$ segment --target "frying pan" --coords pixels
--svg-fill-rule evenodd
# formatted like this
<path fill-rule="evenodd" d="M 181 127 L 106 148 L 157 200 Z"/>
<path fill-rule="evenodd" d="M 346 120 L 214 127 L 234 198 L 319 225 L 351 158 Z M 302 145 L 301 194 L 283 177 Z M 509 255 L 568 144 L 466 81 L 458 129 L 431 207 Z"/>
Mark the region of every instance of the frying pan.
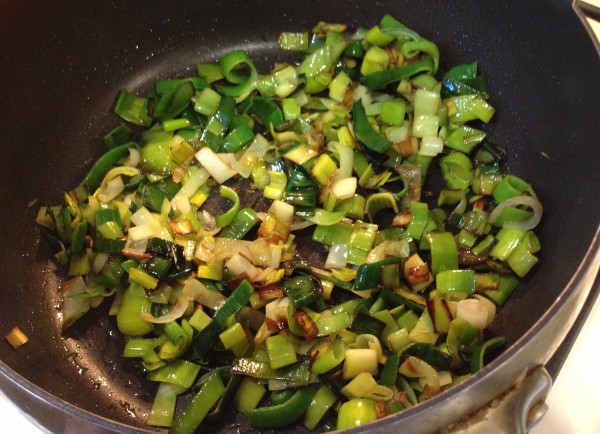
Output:
<path fill-rule="evenodd" d="M 280 56 L 275 47 L 279 31 L 309 29 L 320 20 L 370 26 L 388 12 L 439 45 L 442 56 L 441 68 L 477 60 L 489 83 L 489 91 L 498 110 L 490 129 L 493 139 L 509 149 L 508 170 L 532 181 L 546 211 L 538 232 L 543 246 L 538 267 L 523 282 L 495 320 L 493 333 L 507 337 L 507 349 L 474 377 L 420 405 L 371 425 L 369 431 L 434 432 L 468 415 L 513 386 L 522 373 L 529 374 L 524 384 L 546 376 L 542 367 L 558 347 L 585 302 L 599 267 L 600 190 L 598 186 L 600 126 L 600 64 L 594 44 L 568 1 L 399 1 L 232 1 L 159 2 L 143 1 L 0 1 L 0 90 L 2 139 L 0 149 L 0 333 L 19 325 L 31 341 L 17 350 L 0 342 L 0 384 L 2 391 L 51 432 L 138 432 L 149 429 L 144 424 L 156 386 L 146 383 L 134 365 L 120 358 L 123 343 L 103 304 L 61 336 L 59 287 L 66 276 L 51 261 L 52 253 L 34 222 L 38 204 L 58 203 L 63 191 L 74 187 L 103 149 L 102 136 L 119 122 L 111 110 L 119 89 L 146 92 L 156 79 L 193 74 L 197 63 L 217 60 L 225 51 L 244 47 L 263 71 Z M 229 430 L 246 429 L 229 422 Z"/>

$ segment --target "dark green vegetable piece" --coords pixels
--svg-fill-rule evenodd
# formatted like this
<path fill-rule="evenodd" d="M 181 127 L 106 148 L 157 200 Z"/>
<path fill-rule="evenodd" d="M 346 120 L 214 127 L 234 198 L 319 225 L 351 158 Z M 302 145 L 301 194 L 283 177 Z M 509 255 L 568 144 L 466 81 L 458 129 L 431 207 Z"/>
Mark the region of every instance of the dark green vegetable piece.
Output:
<path fill-rule="evenodd" d="M 389 306 L 398 306 L 403 305 L 410 309 L 421 312 L 425 309 L 425 305 L 422 305 L 388 288 L 384 288 L 381 293 L 381 296 L 384 300 Z"/>
<path fill-rule="evenodd" d="M 230 413 L 230 405 L 238 389 L 244 378 L 242 375 L 229 375 L 229 379 L 226 386 L 223 394 L 217 403 L 213 411 L 208 414 L 205 418 L 204 421 L 208 423 L 213 424 L 220 422 Z M 222 380 L 226 380 L 226 378 L 221 371 Z M 229 366 L 226 366 L 227 371 L 229 371 Z"/>
<path fill-rule="evenodd" d="M 216 111 L 208 121 L 206 127 L 201 133 L 200 140 L 205 141 L 214 152 L 218 152 L 220 148 L 222 140 L 225 135 L 236 112 L 236 104 L 234 98 L 227 96 L 222 96 Z"/>
<path fill-rule="evenodd" d="M 291 300 L 296 309 L 300 309 L 317 300 L 320 296 L 322 288 L 317 280 L 311 276 L 307 275 L 299 275 L 301 276 L 296 276 L 287 281 L 283 285 L 283 289 L 285 293 Z"/>
<path fill-rule="evenodd" d="M 92 251 L 99 253 L 120 253 L 125 246 L 126 241 L 123 239 L 113 239 L 105 238 L 99 235 L 97 235 L 94 239 L 92 247 Z"/>
<path fill-rule="evenodd" d="M 376 152 L 381 153 L 385 152 L 391 145 L 391 142 L 386 138 L 374 130 L 369 122 L 361 99 L 355 102 L 353 108 L 353 113 L 354 131 L 358 140 L 368 148 Z"/>
<path fill-rule="evenodd" d="M 223 139 L 219 147 L 219 152 L 231 153 L 235 153 L 241 150 L 249 144 L 254 139 L 255 135 L 253 131 L 249 126 L 243 124 L 236 127 L 229 132 Z"/>
<path fill-rule="evenodd" d="M 450 324 L 446 340 L 449 353 L 450 353 L 455 361 L 461 361 L 470 362 L 474 353 L 481 346 L 481 336 L 480 331 L 474 328 L 470 323 L 465 320 L 460 318 L 455 318 Z"/>
<path fill-rule="evenodd" d="M 255 211 L 250 208 L 244 208 L 238 212 L 231 224 L 226 227 L 220 232 L 219 236 L 224 238 L 235 239 L 241 239 L 258 223 L 259 219 Z"/>
<path fill-rule="evenodd" d="M 71 242 L 71 223 L 72 219 L 68 207 L 54 208 L 50 207 L 47 211 L 55 225 L 55 231 L 57 236 L 61 243 L 67 243 Z"/>
<path fill-rule="evenodd" d="M 224 55 L 219 61 L 219 65 L 225 79 L 231 83 L 237 84 L 231 86 L 221 85 L 217 85 L 217 89 L 221 94 L 239 98 L 238 101 L 243 99 L 255 88 L 258 75 L 257 71 L 253 63 L 248 56 L 243 50 L 234 50 Z"/>
<path fill-rule="evenodd" d="M 177 79 L 169 79 L 157 80 L 155 84 L 156 92 L 160 95 L 164 95 L 173 91 L 174 91 L 184 83 L 188 82 L 192 84 L 195 90 L 201 90 L 205 88 L 209 85 L 207 80 L 203 77 L 197 76 L 193 76 L 185 78 Z"/>
<path fill-rule="evenodd" d="M 276 390 L 271 393 L 270 397 L 270 401 L 272 405 L 276 405 L 281 404 L 288 400 L 289 399 L 294 395 L 295 391 L 291 389 L 283 389 L 281 390 Z"/>
<path fill-rule="evenodd" d="M 159 256 L 153 256 L 152 258 L 142 264 L 142 269 L 152 275 L 160 279 L 164 279 L 167 275 L 173 265 L 173 260 L 168 258 L 164 258 Z"/>
<path fill-rule="evenodd" d="M 293 423 L 301 417 L 307 409 L 313 399 L 315 392 L 315 386 L 309 386 L 296 391 L 294 395 L 286 401 L 280 404 L 267 407 L 261 407 L 251 410 L 246 413 L 252 426 L 260 429 L 281 428 Z"/>
<path fill-rule="evenodd" d="M 248 98 L 249 106 L 247 109 L 248 114 L 256 116 L 266 128 L 268 130 L 270 126 L 275 127 L 284 121 L 283 110 L 275 103 L 269 99 L 259 96 Z"/>
<path fill-rule="evenodd" d="M 178 115 L 190 104 L 192 98 L 195 94 L 195 89 L 191 81 L 183 81 L 173 90 L 160 97 L 155 106 L 153 116 L 157 121 L 162 122 L 166 120 L 175 118 Z"/>
<path fill-rule="evenodd" d="M 94 277 L 95 281 L 103 285 L 108 288 L 112 288 L 118 285 L 121 279 L 125 272 L 125 270 L 122 266 L 123 262 L 125 261 L 124 257 L 115 255 L 110 255 L 108 259 L 100 271 Z"/>
<path fill-rule="evenodd" d="M 471 372 L 474 373 L 482 369 L 484 365 L 485 357 L 488 351 L 495 349 L 504 345 L 505 341 L 505 337 L 495 337 L 486 341 L 479 347 L 475 351 L 472 356 L 471 361 Z"/>
<path fill-rule="evenodd" d="M 183 266 L 180 262 L 177 267 L 175 267 L 167 276 L 163 277 L 166 282 L 174 282 L 188 276 L 195 271 L 195 267 L 192 261 L 184 261 Z"/>
<path fill-rule="evenodd" d="M 70 248 L 70 253 L 74 254 L 78 253 L 84 249 L 85 245 L 85 237 L 87 233 L 88 225 L 87 220 L 83 220 L 76 226 L 72 232 Z"/>
<path fill-rule="evenodd" d="M 94 216 L 96 231 L 92 247 L 94 252 L 116 253 L 120 253 L 125 245 L 125 241 L 122 237 L 122 225 L 120 219 L 119 213 L 116 209 L 109 208 L 97 210 Z M 110 235 L 102 234 L 101 230 L 106 228 L 106 233 L 110 233 Z"/>
<path fill-rule="evenodd" d="M 388 69 L 374 72 L 365 76 L 361 79 L 361 83 L 372 90 L 377 90 L 386 88 L 388 85 L 421 73 L 431 73 L 434 69 L 434 62 L 432 58 L 428 56 L 423 56 L 421 59 L 396 69 Z"/>
<path fill-rule="evenodd" d="M 397 41 L 400 44 L 407 41 L 417 41 L 423 38 L 415 31 L 411 29 L 397 20 L 389 14 L 382 17 L 379 26 L 381 31 L 386 34 L 394 37 Z"/>
<path fill-rule="evenodd" d="M 366 51 L 361 41 L 356 41 L 348 44 L 343 53 L 344 55 L 345 56 L 359 59 L 363 57 Z"/>
<path fill-rule="evenodd" d="M 401 351 L 401 356 L 414 356 L 424 361 L 430 365 L 435 369 L 439 371 L 445 371 L 449 369 L 452 362 L 452 357 L 434 346 L 426 343 L 412 343 Z"/>
<path fill-rule="evenodd" d="M 223 394 L 225 390 L 222 380 L 217 369 L 215 369 L 206 374 L 207 378 L 202 386 L 180 416 L 176 420 L 174 424 L 169 431 L 170 434 L 192 434 L 199 426 L 212 407 L 216 404 Z"/>
<path fill-rule="evenodd" d="M 377 262 L 365 264 L 363 264 L 358 268 L 355 280 L 354 290 L 366 290 L 376 288 L 381 282 L 381 268 L 386 265 L 394 264 L 398 264 L 402 262 L 402 258 L 398 257 L 390 257 Z"/>
<path fill-rule="evenodd" d="M 154 237 L 149 239 L 147 244 L 146 251 L 160 256 L 165 258 L 169 258 L 173 260 L 176 266 L 184 264 L 185 262 L 184 250 L 182 246 L 166 240 L 159 238 Z"/>
<path fill-rule="evenodd" d="M 302 209 L 303 210 L 311 210 L 315 208 L 317 204 L 317 199 L 318 191 L 316 185 L 307 171 L 300 165 L 296 165 L 291 174 L 286 186 L 284 193 L 284 201 Z"/>
<path fill-rule="evenodd" d="M 458 65 L 450 69 L 444 76 L 442 83 L 441 95 L 442 99 L 454 96 L 474 94 L 480 94 L 485 97 L 486 95 L 486 82 L 484 77 L 480 75 L 477 75 L 477 62 L 473 62 L 473 63 Z"/>
<path fill-rule="evenodd" d="M 121 124 L 112 130 L 104 136 L 104 142 L 108 149 L 111 149 L 129 142 L 131 139 L 132 130 L 127 126 L 125 124 Z"/>
<path fill-rule="evenodd" d="M 386 327 L 386 323 L 366 313 L 359 311 L 354 318 L 351 325 L 350 330 L 358 334 L 371 334 L 377 337 L 379 337 L 385 328 Z"/>
<path fill-rule="evenodd" d="M 400 359 L 401 352 L 396 352 L 387 358 L 386 362 L 381 372 L 379 383 L 384 386 L 392 386 L 396 384 Z"/>
<path fill-rule="evenodd" d="M 96 190 L 110 169 L 122 159 L 129 155 L 129 147 L 138 147 L 137 143 L 131 142 L 115 147 L 107 152 L 96 161 L 82 182 L 82 184 L 86 186 L 89 192 L 92 193 Z"/>
<path fill-rule="evenodd" d="M 137 125 L 147 127 L 151 126 L 152 122 L 152 118 L 148 112 L 148 102 L 145 98 L 139 97 L 130 93 L 126 90 L 121 90 L 115 105 L 115 113 L 123 119 Z"/>
<path fill-rule="evenodd" d="M 140 201 L 140 204 L 145 207 L 152 211 L 160 212 L 162 207 L 163 202 L 166 196 L 158 187 L 153 184 L 144 183 L 139 186 L 137 192 L 137 197 Z"/>
<path fill-rule="evenodd" d="M 225 323 L 228 317 L 238 312 L 243 306 L 247 304 L 250 297 L 254 290 L 252 286 L 248 281 L 244 280 L 232 293 L 221 307 L 215 313 L 213 317 L 213 321 L 205 328 L 200 332 L 194 336 L 191 344 L 192 354 L 192 359 L 201 361 L 205 360 L 207 356 L 219 339 L 219 335 L 225 328 Z"/>

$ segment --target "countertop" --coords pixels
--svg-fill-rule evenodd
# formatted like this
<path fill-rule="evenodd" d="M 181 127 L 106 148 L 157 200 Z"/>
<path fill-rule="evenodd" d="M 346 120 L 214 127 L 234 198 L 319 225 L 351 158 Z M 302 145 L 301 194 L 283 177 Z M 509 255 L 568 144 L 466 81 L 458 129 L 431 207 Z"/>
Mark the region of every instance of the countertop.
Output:
<path fill-rule="evenodd" d="M 547 412 L 539 423 L 531 430 L 531 434 L 600 434 L 600 376 L 596 371 L 600 364 L 600 340 L 597 335 L 600 330 L 600 296 L 595 302 L 572 348 L 553 385 L 546 402 L 549 408 Z M 20 409 L 0 394 L 0 418 L 3 422 L 3 432 L 13 432 L 21 434 L 40 434 L 46 432 L 38 428 Z M 589 20 L 590 25 L 596 34 L 600 37 L 600 23 Z M 589 3 L 600 7 L 600 0 L 588 0 Z"/>

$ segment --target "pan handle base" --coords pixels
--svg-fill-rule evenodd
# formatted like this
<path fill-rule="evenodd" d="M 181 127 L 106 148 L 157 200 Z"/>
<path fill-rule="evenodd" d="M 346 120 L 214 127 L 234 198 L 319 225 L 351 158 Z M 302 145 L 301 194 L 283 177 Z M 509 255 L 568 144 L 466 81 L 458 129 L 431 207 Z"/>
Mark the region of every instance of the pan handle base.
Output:
<path fill-rule="evenodd" d="M 545 401 L 552 385 L 552 378 L 546 369 L 541 365 L 525 373 L 514 386 L 471 417 L 443 431 L 444 434 L 456 434 L 460 433 L 477 434 L 525 434 L 542 419 L 548 408 Z"/>

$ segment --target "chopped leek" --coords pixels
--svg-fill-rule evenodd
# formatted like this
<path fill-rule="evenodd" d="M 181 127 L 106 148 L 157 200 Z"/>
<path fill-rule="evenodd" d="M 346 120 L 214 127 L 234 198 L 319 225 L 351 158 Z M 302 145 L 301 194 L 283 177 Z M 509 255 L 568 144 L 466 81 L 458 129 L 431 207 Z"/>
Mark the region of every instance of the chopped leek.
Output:
<path fill-rule="evenodd" d="M 61 288 L 63 331 L 106 298 L 113 298 L 110 312 L 125 340 L 123 356 L 137 359 L 147 378 L 159 386 L 147 423 L 184 434 L 221 420 L 229 405 L 245 415 L 255 429 L 274 429 L 300 422 L 313 431 L 333 427 L 325 414 L 337 410 L 337 429 L 352 428 L 415 405 L 438 394 L 470 372 L 475 374 L 504 342 L 502 337 L 483 340 L 499 309 L 540 259 L 540 241 L 533 231 L 542 220 L 542 205 L 531 183 L 503 171 L 505 151 L 490 141 L 486 124 L 496 112 L 476 62 L 458 65 L 440 74 L 440 48 L 387 14 L 376 24 L 349 33 L 345 24 L 321 22 L 310 32 L 282 32 L 277 43 L 290 57 L 263 74 L 243 48 L 222 53 L 216 63 L 197 65 L 197 75 L 158 80 L 148 97 L 122 89 L 113 108 L 123 123 L 102 136 L 108 149 L 91 167 L 79 186 L 63 195 L 63 204 L 41 208 L 37 218 L 56 250 L 55 258 L 72 278 Z M 16 328 L 5 337 L 16 348 L 28 339 Z"/>

